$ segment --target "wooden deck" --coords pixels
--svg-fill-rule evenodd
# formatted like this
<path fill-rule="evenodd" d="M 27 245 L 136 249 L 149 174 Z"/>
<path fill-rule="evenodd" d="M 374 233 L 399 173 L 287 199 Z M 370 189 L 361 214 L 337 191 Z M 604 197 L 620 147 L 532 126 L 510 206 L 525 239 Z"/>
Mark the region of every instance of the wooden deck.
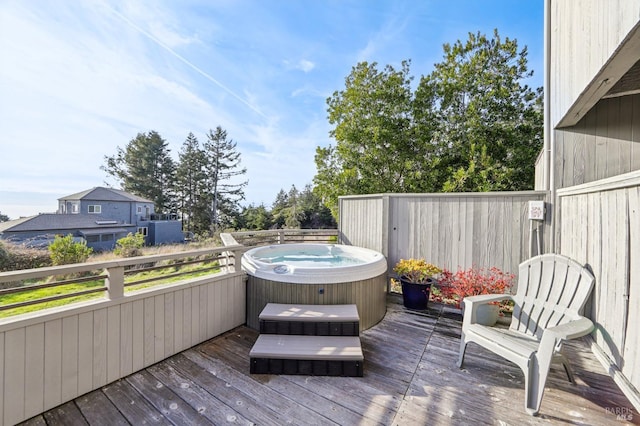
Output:
<path fill-rule="evenodd" d="M 591 425 L 640 424 L 640 417 L 581 340 L 568 346 L 568 352 L 576 373 L 577 387 L 568 383 L 562 371 L 554 369 L 548 381 L 539 417 L 530 417 L 524 410 L 523 376 L 519 369 L 474 344 L 469 345 L 463 370 L 456 368 L 460 329 L 460 317 L 437 305 L 424 314 L 406 311 L 395 296 L 389 296 L 387 315 L 381 323 L 361 334 L 365 360 L 364 378 L 249 375 L 249 350 L 259 334 L 249 328 L 240 327 L 132 375 L 49 411 L 26 422 L 30 425 L 202 424 L 319 425 L 391 425 L 510 424 L 587 424 Z"/>

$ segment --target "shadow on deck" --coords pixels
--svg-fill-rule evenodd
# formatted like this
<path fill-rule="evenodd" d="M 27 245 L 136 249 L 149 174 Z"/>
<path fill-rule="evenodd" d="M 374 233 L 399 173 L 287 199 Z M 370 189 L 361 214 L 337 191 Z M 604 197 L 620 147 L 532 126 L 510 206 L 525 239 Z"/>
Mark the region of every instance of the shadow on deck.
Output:
<path fill-rule="evenodd" d="M 85 395 L 25 422 L 30 425 L 59 424 L 69 425 L 82 424 L 223 424 L 228 423 L 274 425 L 337 424 L 341 425 L 474 424 L 640 424 L 640 417 L 591 353 L 584 342 L 576 341 L 568 345 L 567 352 L 574 365 L 578 385 L 570 385 L 560 368 L 551 371 L 539 417 L 530 417 L 524 410 L 524 377 L 518 368 L 474 344 L 469 345 L 462 371 L 456 367 L 461 324 L 461 317 L 436 304 L 426 312 L 406 311 L 397 296 L 389 296 L 387 315 L 381 323 L 362 333 L 361 337 L 365 358 L 364 378 L 249 375 L 249 350 L 259 334 L 245 326 L 237 328 L 128 377 Z"/>

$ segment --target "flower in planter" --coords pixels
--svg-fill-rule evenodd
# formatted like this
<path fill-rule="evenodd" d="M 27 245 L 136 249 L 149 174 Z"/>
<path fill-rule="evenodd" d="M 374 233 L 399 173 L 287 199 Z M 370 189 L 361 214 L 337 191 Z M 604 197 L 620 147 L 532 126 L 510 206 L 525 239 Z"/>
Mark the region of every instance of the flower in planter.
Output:
<path fill-rule="evenodd" d="M 442 270 L 436 266 L 430 263 L 428 263 L 423 259 L 402 259 L 394 266 L 394 272 L 400 277 L 405 280 L 413 283 L 426 284 L 429 280 L 429 279 L 442 272 Z"/>
<path fill-rule="evenodd" d="M 507 273 L 495 267 L 487 268 L 472 268 L 465 270 L 458 270 L 455 274 L 448 270 L 443 270 L 438 285 L 443 301 L 454 305 L 459 308 L 463 299 L 468 296 L 487 294 L 499 294 L 506 293 L 512 285 L 515 274 Z"/>

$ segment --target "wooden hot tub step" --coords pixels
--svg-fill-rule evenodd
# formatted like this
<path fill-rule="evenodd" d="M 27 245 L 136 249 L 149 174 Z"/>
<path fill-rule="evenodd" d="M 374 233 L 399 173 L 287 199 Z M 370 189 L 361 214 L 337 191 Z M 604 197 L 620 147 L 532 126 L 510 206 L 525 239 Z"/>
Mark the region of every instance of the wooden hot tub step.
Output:
<path fill-rule="evenodd" d="M 268 303 L 259 315 L 260 333 L 265 334 L 296 335 L 321 336 L 358 336 L 360 327 L 358 311 L 355 304 L 337 305 L 303 305 Z"/>
<path fill-rule="evenodd" d="M 337 376 L 362 377 L 364 358 L 359 337 L 349 336 L 312 336 L 267 334 L 259 336 L 250 352 L 250 374 L 257 374 L 324 375 Z"/>

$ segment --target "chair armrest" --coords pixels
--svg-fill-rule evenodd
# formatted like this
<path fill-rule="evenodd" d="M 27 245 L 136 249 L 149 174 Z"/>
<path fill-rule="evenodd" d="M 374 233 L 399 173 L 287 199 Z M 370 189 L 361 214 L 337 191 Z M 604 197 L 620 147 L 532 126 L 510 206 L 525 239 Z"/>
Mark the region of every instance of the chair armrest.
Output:
<path fill-rule="evenodd" d="M 592 321 L 585 317 L 580 316 L 575 319 L 563 324 L 545 329 L 542 338 L 543 340 L 547 334 L 557 342 L 559 340 L 575 339 L 586 335 L 592 332 L 595 327 Z"/>
<path fill-rule="evenodd" d="M 492 302 L 504 300 L 508 299 L 512 300 L 513 296 L 510 294 L 486 294 L 484 295 L 468 296 L 463 299 L 463 303 L 465 304 L 465 308 L 473 304 L 486 304 Z"/>

